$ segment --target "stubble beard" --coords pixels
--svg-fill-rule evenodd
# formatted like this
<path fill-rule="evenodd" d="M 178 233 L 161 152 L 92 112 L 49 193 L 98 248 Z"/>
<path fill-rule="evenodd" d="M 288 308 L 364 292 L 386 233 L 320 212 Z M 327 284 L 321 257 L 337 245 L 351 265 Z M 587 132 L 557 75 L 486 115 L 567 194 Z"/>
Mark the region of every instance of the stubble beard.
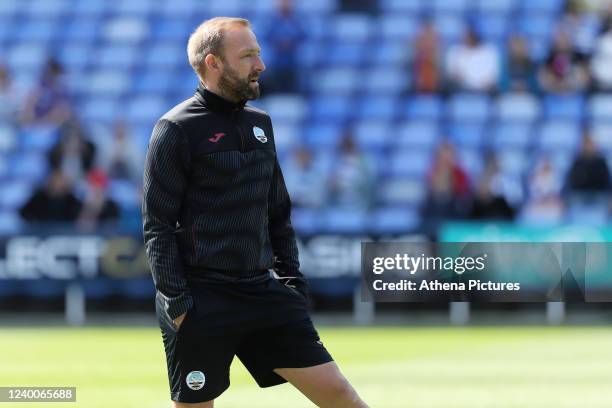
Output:
<path fill-rule="evenodd" d="M 218 83 L 221 93 L 228 99 L 241 102 L 243 101 L 257 99 L 260 95 L 259 86 L 251 86 L 250 79 L 257 75 L 251 74 L 246 78 L 241 78 L 236 70 L 227 65 L 226 65 Z"/>

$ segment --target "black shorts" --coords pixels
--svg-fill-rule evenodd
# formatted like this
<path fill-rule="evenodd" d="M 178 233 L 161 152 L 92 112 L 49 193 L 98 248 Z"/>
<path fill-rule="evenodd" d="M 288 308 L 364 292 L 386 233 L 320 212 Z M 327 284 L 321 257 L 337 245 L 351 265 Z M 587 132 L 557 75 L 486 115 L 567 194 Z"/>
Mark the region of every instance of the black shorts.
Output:
<path fill-rule="evenodd" d="M 196 283 L 189 285 L 194 299 L 194 308 L 190 309 L 178 331 L 174 328 L 166 314 L 161 312 L 157 301 L 157 313 L 161 329 L 166 356 L 171 394 L 171 399 L 180 402 L 193 403 L 211 400 L 222 394 L 229 386 L 229 369 L 235 355 L 240 359 L 260 387 L 270 387 L 287 381 L 272 371 L 277 368 L 296 368 L 309 367 L 329 362 L 333 360 L 323 345 L 308 315 L 304 298 L 298 293 L 272 278 L 267 278 L 255 283 L 227 282 Z"/>

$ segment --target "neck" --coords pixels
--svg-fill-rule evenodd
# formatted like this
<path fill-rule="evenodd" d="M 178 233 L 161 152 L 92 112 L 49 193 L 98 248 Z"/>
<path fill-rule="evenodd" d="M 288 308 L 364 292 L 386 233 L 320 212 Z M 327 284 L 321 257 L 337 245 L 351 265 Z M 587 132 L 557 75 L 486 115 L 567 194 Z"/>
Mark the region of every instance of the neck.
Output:
<path fill-rule="evenodd" d="M 202 81 L 203 87 L 210 92 L 211 92 L 215 94 L 230 102 L 238 104 L 239 103 L 243 101 L 241 101 L 231 97 L 231 96 L 224 93 L 218 85 L 218 83 L 212 83 L 204 81 Z"/>

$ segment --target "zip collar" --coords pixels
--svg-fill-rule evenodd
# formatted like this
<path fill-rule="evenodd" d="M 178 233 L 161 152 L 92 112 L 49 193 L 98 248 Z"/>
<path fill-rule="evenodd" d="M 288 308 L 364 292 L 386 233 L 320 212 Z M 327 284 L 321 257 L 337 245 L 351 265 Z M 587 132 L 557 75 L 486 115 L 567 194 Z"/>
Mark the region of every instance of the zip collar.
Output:
<path fill-rule="evenodd" d="M 205 107 L 212 111 L 219 112 L 228 113 L 232 113 L 239 110 L 243 109 L 247 101 L 243 101 L 239 103 L 235 103 L 227 100 L 205 88 L 201 81 L 196 91 L 196 96 Z"/>

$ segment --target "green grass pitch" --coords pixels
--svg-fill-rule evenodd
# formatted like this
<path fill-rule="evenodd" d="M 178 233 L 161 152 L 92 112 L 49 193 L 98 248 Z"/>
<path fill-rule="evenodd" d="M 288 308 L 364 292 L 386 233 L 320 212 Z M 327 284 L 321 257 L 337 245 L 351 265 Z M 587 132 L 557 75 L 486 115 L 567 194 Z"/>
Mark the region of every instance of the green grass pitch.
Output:
<path fill-rule="evenodd" d="M 434 407 L 439 408 L 515 407 L 560 408 L 597 408 L 612 407 L 612 329 L 579 327 L 542 328 L 526 327 L 448 328 L 337 328 L 321 327 L 321 337 L 347 376 L 372 408 Z M 0 331 L 0 386 L 76 386 L 78 403 L 25 403 L 0 405 L 21 407 L 148 408 L 169 407 L 164 357 L 159 332 L 156 328 L 87 328 L 83 329 L 43 328 L 20 329 L 4 327 Z M 230 389 L 217 400 L 216 406 L 222 408 L 297 408 L 314 406 L 289 385 L 260 390 L 236 358 L 232 367 Z"/>

